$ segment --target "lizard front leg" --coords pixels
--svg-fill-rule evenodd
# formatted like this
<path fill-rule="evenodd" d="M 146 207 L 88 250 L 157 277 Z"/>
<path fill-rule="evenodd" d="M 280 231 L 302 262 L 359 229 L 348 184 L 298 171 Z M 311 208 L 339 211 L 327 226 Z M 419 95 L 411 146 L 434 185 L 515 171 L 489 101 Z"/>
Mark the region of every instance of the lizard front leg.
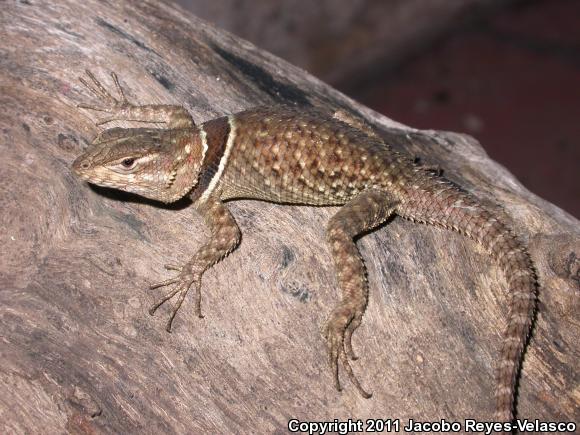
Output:
<path fill-rule="evenodd" d="M 393 212 L 396 204 L 385 192 L 378 190 L 369 190 L 360 194 L 340 209 L 331 219 L 327 228 L 327 235 L 337 272 L 339 284 L 342 291 L 342 298 L 339 304 L 332 311 L 323 329 L 323 334 L 327 341 L 329 362 L 337 390 L 341 391 L 338 369 L 339 360 L 351 381 L 363 397 L 367 398 L 372 396 L 364 390 L 355 376 L 349 363 L 349 359 L 356 359 L 351 344 L 352 335 L 359 326 L 368 301 L 368 285 L 365 266 L 359 251 L 354 241 L 356 236 L 377 226 L 386 220 Z"/>
<path fill-rule="evenodd" d="M 113 71 L 111 74 L 119 98 L 114 98 L 110 93 L 90 71 L 86 69 L 86 74 L 90 80 L 80 77 L 79 79 L 83 85 L 101 101 L 102 106 L 96 106 L 84 104 L 79 105 L 77 107 L 96 111 L 108 114 L 96 122 L 96 125 L 102 125 L 116 120 L 165 124 L 169 129 L 178 128 L 191 128 L 196 125 L 190 115 L 184 107 L 173 105 L 135 105 L 129 102 L 119 81 L 117 76 Z"/>
<path fill-rule="evenodd" d="M 154 304 L 149 311 L 151 315 L 165 302 L 177 295 L 179 295 L 166 326 L 166 331 L 171 332 L 172 323 L 186 296 L 189 289 L 193 286 L 195 290 L 195 312 L 199 317 L 203 317 L 201 313 L 201 279 L 204 272 L 236 248 L 241 238 L 241 233 L 235 220 L 225 205 L 216 197 L 211 197 L 202 203 L 195 206 L 211 230 L 211 237 L 183 267 L 165 266 L 171 270 L 179 270 L 179 276 L 151 286 L 152 289 L 168 285 L 176 285 L 173 289 Z"/>

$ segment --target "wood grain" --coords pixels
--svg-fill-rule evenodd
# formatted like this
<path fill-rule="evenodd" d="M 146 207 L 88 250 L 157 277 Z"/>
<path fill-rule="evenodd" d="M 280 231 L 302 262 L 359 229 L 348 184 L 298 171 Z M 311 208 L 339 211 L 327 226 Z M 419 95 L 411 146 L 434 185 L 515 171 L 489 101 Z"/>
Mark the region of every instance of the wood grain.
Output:
<path fill-rule="evenodd" d="M 183 262 L 201 244 L 208 232 L 184 201 L 169 207 L 117 192 L 89 187 L 74 177 L 69 165 L 98 132 L 89 116 L 75 107 L 91 98 L 76 79 L 89 67 L 104 80 L 111 69 L 117 72 L 135 102 L 185 104 L 198 122 L 261 104 L 284 104 L 346 110 L 364 117 L 393 145 L 445 169 L 444 174 L 502 212 L 528 243 L 541 283 L 539 312 L 520 383 L 519 414 L 521 418 L 580 421 L 578 390 L 579 221 L 529 192 L 503 168 L 491 160 L 471 137 L 450 133 L 407 129 L 407 137 L 394 129 L 406 127 L 373 113 L 298 69 L 171 6 L 153 2 L 3 2 L 0 17 L 0 190 L 2 230 L 0 234 L 0 430 L 4 433 L 248 433 L 284 433 L 289 419 L 312 420 L 387 418 L 431 420 L 491 417 L 493 405 L 493 373 L 506 317 L 506 283 L 497 266 L 479 246 L 456 234 L 395 219 L 359 243 L 369 269 L 370 306 L 353 343 L 361 359 L 353 365 L 364 386 L 374 392 L 373 399 L 363 400 L 347 382 L 343 394 L 334 391 L 319 328 L 338 298 L 330 253 L 324 242 L 324 227 L 334 208 L 287 207 L 245 200 L 230 205 L 243 233 L 242 247 L 203 276 L 203 320 L 195 317 L 191 299 L 186 301 L 169 335 L 163 329 L 169 306 L 150 318 L 146 308 L 158 295 L 147 286 L 169 275 L 162 264 Z"/>

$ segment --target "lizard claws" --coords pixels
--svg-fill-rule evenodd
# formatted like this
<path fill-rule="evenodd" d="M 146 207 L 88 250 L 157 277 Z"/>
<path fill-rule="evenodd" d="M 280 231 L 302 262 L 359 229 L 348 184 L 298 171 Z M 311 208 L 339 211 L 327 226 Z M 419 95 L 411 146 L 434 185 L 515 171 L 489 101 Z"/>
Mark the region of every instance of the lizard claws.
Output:
<path fill-rule="evenodd" d="M 102 107 L 86 104 L 80 103 L 82 104 L 77 104 L 76 108 L 85 109 L 102 112 L 110 112 L 110 109 Z"/>
<path fill-rule="evenodd" d="M 167 332 L 171 332 L 172 327 L 172 323 L 184 300 L 191 286 L 195 285 L 195 311 L 198 317 L 203 318 L 201 311 L 201 275 L 195 275 L 180 273 L 179 276 L 151 285 L 149 289 L 154 289 L 165 286 L 176 284 L 175 288 L 160 298 L 153 304 L 149 310 L 149 314 L 153 315 L 158 308 L 176 295 L 178 295 L 177 300 L 172 310 L 166 326 Z M 171 270 L 176 270 L 182 272 L 184 268 L 174 265 L 165 265 L 166 269 Z"/>
<path fill-rule="evenodd" d="M 352 334 L 360 323 L 360 319 L 356 316 L 348 315 L 341 309 L 334 311 L 329 318 L 323 330 L 323 335 L 327 340 L 329 364 L 334 380 L 335 387 L 338 391 L 342 391 L 339 378 L 339 361 L 344 369 L 350 382 L 353 384 L 361 396 L 365 398 L 369 398 L 373 395 L 364 390 L 355 375 L 350 364 L 349 359 L 353 360 L 357 358 L 352 350 L 351 341 Z"/>
<path fill-rule="evenodd" d="M 170 285 L 179 282 L 179 278 L 173 278 L 154 284 L 150 285 L 150 289 L 155 289 L 160 287 Z"/>
<path fill-rule="evenodd" d="M 119 99 L 114 98 L 88 68 L 85 72 L 89 78 L 90 82 L 82 77 L 79 77 L 79 81 L 100 100 L 107 104 L 107 106 L 115 107 L 131 105 L 125 96 L 124 91 L 118 79 L 117 75 L 112 71 L 111 74 Z"/>
<path fill-rule="evenodd" d="M 100 106 L 88 104 L 77 104 L 78 108 L 91 110 L 106 113 L 110 115 L 97 121 L 95 125 L 99 126 L 117 120 L 122 120 L 131 108 L 136 107 L 130 103 L 126 97 L 123 89 L 116 74 L 111 71 L 111 76 L 115 86 L 118 97 L 114 98 L 111 94 L 93 74 L 90 70 L 84 71 L 90 80 L 79 76 L 79 81 L 104 105 Z"/>
<path fill-rule="evenodd" d="M 352 348 L 352 336 L 355 330 L 360 326 L 362 319 L 362 315 L 357 313 L 350 323 L 348 325 L 345 331 L 344 340 L 344 347 L 347 355 L 350 360 L 357 360 L 358 356 L 354 352 Z"/>

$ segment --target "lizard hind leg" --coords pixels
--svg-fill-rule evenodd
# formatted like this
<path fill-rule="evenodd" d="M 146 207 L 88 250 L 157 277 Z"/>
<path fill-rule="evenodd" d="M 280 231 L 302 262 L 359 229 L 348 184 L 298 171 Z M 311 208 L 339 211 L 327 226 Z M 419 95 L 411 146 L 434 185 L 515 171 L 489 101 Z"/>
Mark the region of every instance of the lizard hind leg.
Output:
<path fill-rule="evenodd" d="M 341 390 L 339 378 L 339 361 L 343 367 L 349 379 L 364 398 L 372 396 L 362 388 L 353 371 L 349 361 L 357 358 L 352 350 L 351 339 L 353 334 L 360 324 L 368 301 L 368 286 L 365 266 L 354 240 L 357 235 L 372 229 L 384 222 L 395 210 L 396 203 L 384 191 L 376 190 L 368 190 L 360 194 L 342 207 L 331 219 L 327 228 L 327 235 L 337 272 L 339 285 L 342 292 L 342 298 L 338 305 L 333 309 L 323 328 L 323 334 L 327 341 L 329 363 L 337 390 Z"/>

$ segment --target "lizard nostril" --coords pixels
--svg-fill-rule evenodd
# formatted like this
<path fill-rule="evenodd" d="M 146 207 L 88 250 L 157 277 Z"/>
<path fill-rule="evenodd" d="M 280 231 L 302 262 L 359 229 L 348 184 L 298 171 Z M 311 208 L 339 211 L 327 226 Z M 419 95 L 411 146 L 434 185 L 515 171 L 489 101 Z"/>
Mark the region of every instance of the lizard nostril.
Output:
<path fill-rule="evenodd" d="M 88 169 L 90 165 L 89 164 L 88 162 L 85 162 L 81 163 L 80 167 L 83 169 Z"/>

